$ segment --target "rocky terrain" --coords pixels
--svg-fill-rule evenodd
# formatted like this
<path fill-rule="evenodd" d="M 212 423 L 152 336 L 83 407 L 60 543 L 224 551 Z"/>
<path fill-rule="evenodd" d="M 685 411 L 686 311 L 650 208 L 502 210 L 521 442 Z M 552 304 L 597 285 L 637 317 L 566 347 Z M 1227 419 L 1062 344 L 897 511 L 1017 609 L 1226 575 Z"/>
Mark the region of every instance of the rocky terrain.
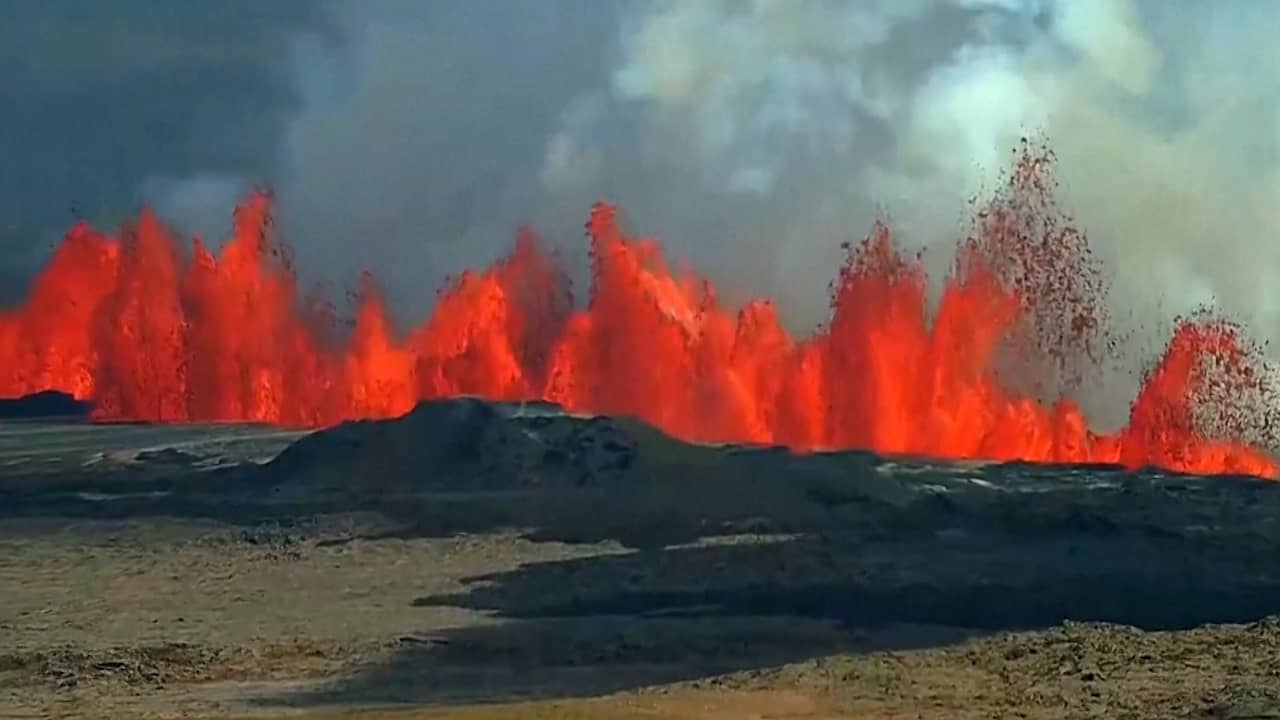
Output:
<path fill-rule="evenodd" d="M 1202 478 L 1108 467 L 946 463 L 852 452 L 797 456 L 781 449 L 689 446 L 630 419 L 573 417 L 547 405 L 505 405 L 463 399 L 424 405 L 396 421 L 351 423 L 315 434 L 241 425 L 162 427 L 19 419 L 0 425 L 0 717 L 91 716 L 239 717 L 364 712 L 394 717 L 475 717 L 1280 718 L 1280 530 L 1280 485 L 1245 477 Z"/>

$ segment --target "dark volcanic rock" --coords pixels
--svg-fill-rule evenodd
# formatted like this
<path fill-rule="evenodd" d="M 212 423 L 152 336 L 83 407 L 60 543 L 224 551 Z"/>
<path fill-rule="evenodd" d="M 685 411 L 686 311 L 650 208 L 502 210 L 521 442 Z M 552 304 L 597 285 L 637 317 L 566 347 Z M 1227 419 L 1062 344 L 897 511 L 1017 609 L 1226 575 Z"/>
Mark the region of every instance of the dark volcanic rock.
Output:
<path fill-rule="evenodd" d="M 1022 538 L 1087 537 L 1133 537 L 1267 545 L 1280 539 L 1274 518 L 1280 517 L 1280 485 L 1253 478 L 1230 477 L 1201 478 L 1151 470 L 1132 473 L 1116 466 L 956 463 L 889 457 L 857 451 L 797 455 L 782 448 L 697 445 L 676 440 L 635 419 L 572 415 L 547 404 L 498 404 L 470 398 L 424 403 L 399 419 L 349 423 L 302 438 L 256 472 L 256 484 L 285 493 L 337 493 L 349 502 L 368 501 L 410 516 L 442 533 L 488 529 L 501 524 L 536 527 L 538 537 L 579 541 L 614 539 L 644 545 L 682 542 L 711 534 L 818 532 L 874 539 L 921 539 L 939 534 L 972 538 L 1003 534 Z"/>
<path fill-rule="evenodd" d="M 634 419 L 576 416 L 544 404 L 516 405 L 457 399 L 423 404 L 399 419 L 350 423 L 301 438 L 269 463 L 196 474 L 165 454 L 166 474 L 148 485 L 135 482 L 107 501 L 100 487 L 0 489 L 0 511 L 24 516 L 80 514 L 115 517 L 154 515 L 214 517 L 245 525 L 269 522 L 282 527 L 321 515 L 366 512 L 385 520 L 363 535 L 446 536 L 516 528 L 531 539 L 583 543 L 614 541 L 640 552 L 604 559 L 543 565 L 488 578 L 459 597 L 423 598 L 423 603 L 461 605 L 517 617 L 557 617 L 576 614 L 711 612 L 733 615 L 809 615 L 861 624 L 903 622 L 989 628 L 1036 626 L 1068 619 L 1127 623 L 1145 627 L 1183 627 L 1209 621 L 1244 621 L 1280 611 L 1280 576 L 1273 561 L 1280 549 L 1280 484 L 1246 477 L 1194 477 L 1152 470 L 1130 472 L 1113 466 L 952 463 L 851 451 L 798 455 L 779 448 L 699 445 L 678 441 Z"/>
<path fill-rule="evenodd" d="M 552 407 L 523 408 L 468 399 L 425 404 L 399 420 L 353 423 L 302 439 L 262 470 L 273 484 L 296 491 L 339 493 L 349 505 L 375 508 L 401 523 L 409 534 L 442 535 L 518 526 L 535 539 L 574 542 L 617 541 L 642 553 L 604 561 L 569 562 L 488 578 L 461 596 L 422 600 L 528 617 L 651 612 L 711 607 L 724 614 L 813 615 L 859 624 L 905 622 L 991 628 L 1032 626 L 1069 619 L 1102 620 L 1151 627 L 1183 627 L 1206 621 L 1238 621 L 1280 611 L 1280 579 L 1269 562 L 1280 549 L 1280 485 L 1254 478 L 1187 476 L 1152 470 L 1131 472 L 1115 466 L 951 463 L 850 451 L 798 455 L 779 448 L 696 445 L 675 440 L 634 420 L 572 416 Z M 782 541 L 685 548 L 707 537 L 789 537 Z"/>
<path fill-rule="evenodd" d="M 617 484 L 635 470 L 637 456 L 647 448 L 661 456 L 685 445 L 631 419 L 571 416 L 555 406 L 542 403 L 504 404 L 464 398 L 419 404 L 413 411 L 397 419 L 351 422 L 299 439 L 263 469 L 276 483 L 347 487 L 392 492 L 417 490 L 471 492 L 599 487 Z"/>
<path fill-rule="evenodd" d="M 932 708 L 943 686 L 969 681 L 975 694 L 952 705 L 994 718 L 1030 707 L 1050 708 L 1036 717 L 1139 717 L 1138 682 L 1184 688 L 1177 712 L 1145 712 L 1142 717 L 1183 717 L 1203 706 L 1207 717 L 1262 717 L 1278 695 L 1275 622 L 1258 619 L 1280 614 L 1280 484 L 1244 477 L 1200 477 L 1108 466 L 940 462 L 851 451 L 798 455 L 784 449 L 683 443 L 632 419 L 575 416 L 545 404 L 513 405 L 462 399 L 423 404 L 401 419 L 347 424 L 301 438 L 268 463 L 206 469 L 207 442 L 138 428 L 146 443 L 129 442 L 126 462 L 103 457 L 71 477 L 38 475 L 17 464 L 0 485 L 0 518 L 16 518 L 8 540 L 48 526 L 73 559 L 42 569 L 59 593 L 18 607 L 52 607 L 54 615 L 23 616 L 27 633 L 68 637 L 85 624 L 66 612 L 101 614 L 101 605 L 59 600 L 105 577 L 130 577 L 124 602 L 136 602 L 154 587 L 176 589 L 179 562 L 194 567 L 190 595 L 156 592 L 166 602 L 213 594 L 223 615 L 201 614 L 220 632 L 227 618 L 264 618 L 245 602 L 278 603 L 276 589 L 317 621 L 347 629 L 400 609 L 413 629 L 318 697 L 326 703 L 444 701 L 530 691 L 515 674 L 573 678 L 579 695 L 584 669 L 609 678 L 590 693 L 854 652 L 861 658 L 830 667 L 833 687 L 858 699 L 886 692 L 886 679 Z M 0 647 L 0 677 L 44 677 L 61 688 L 84 682 L 152 683 L 227 678 L 224 668 L 249 656 L 207 656 L 201 646 L 154 645 L 139 653 L 96 647 L 69 652 Z M 36 435 L 52 445 L 103 442 L 99 427 L 70 429 L 11 423 L 13 457 Z M 1047 632 L 954 647 L 945 666 L 909 665 L 938 653 L 895 652 L 938 642 L 938 626 L 947 640 L 1008 630 L 1053 628 Z M 173 518 L 211 518 L 234 527 L 163 552 L 150 549 Z M 107 542 L 79 547 L 75 527 L 66 517 L 112 518 Z M 1178 629 L 1225 622 L 1249 625 L 1187 634 L 1188 644 L 1110 625 Z M 94 558 L 121 552 L 135 569 L 157 557 L 173 557 L 157 571 L 108 572 Z M 195 613 L 178 606 L 174 630 L 186 638 Z M 1064 712 L 1061 687 L 1094 704 Z M 460 624 L 459 609 L 482 613 L 485 622 Z M 14 551 L 10 569 L 42 565 Z M 150 601 L 138 606 L 146 623 L 156 623 Z M 587 547 L 527 543 L 528 539 L 592 544 Z M 311 604 L 331 593 L 343 597 L 327 607 Z M 464 535 L 439 544 L 417 538 Z M 351 612 L 368 597 L 373 612 Z"/>
<path fill-rule="evenodd" d="M 44 391 L 14 399 L 0 399 L 0 419 L 10 420 L 19 419 L 87 419 L 92 409 L 92 404 L 79 400 L 65 393 L 54 391 Z"/>

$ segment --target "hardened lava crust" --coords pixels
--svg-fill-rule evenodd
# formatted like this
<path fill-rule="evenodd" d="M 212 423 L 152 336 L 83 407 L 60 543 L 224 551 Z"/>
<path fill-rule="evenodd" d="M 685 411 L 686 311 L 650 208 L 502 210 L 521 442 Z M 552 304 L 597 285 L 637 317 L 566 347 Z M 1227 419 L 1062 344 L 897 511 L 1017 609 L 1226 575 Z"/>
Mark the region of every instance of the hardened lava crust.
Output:
<path fill-rule="evenodd" d="M 348 423 L 316 433 L 250 425 L 93 424 L 55 402 L 53 417 L 0 420 L 0 716 L 244 717 L 360 713 L 378 717 L 526 717 L 1065 718 L 1280 717 L 1280 485 L 1250 477 L 1201 477 L 1119 467 L 945 462 L 853 452 L 795 454 L 783 448 L 686 444 L 629 418 L 578 416 L 545 404 L 503 404 L 463 398 L 424 404 L 399 419 Z"/>

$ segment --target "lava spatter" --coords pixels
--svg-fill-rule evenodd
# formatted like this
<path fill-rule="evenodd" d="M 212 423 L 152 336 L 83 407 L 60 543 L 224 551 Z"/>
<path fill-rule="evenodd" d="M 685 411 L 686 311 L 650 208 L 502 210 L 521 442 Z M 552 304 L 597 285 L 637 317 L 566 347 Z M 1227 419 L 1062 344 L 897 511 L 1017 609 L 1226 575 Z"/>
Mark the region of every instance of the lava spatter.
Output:
<path fill-rule="evenodd" d="M 510 254 L 485 270 L 469 270 L 448 281 L 423 325 L 397 333 L 371 277 L 360 288 L 351 331 L 340 336 L 304 296 L 272 227 L 270 197 L 255 192 L 237 210 L 233 234 L 217 252 L 199 242 L 185 249 L 149 211 L 115 237 L 78 225 L 66 236 L 21 306 L 0 313 L 0 396 L 55 389 L 94 401 L 99 418 L 164 421 L 247 420 L 306 426 L 404 413 L 419 400 L 466 394 L 505 400 L 546 398 L 576 411 L 634 415 L 686 440 L 782 444 L 799 451 L 848 447 L 943 457 L 1054 462 L 1102 462 L 1204 473 L 1277 474 L 1273 459 L 1259 448 L 1270 443 L 1269 396 L 1258 354 L 1235 325 L 1203 315 L 1180 321 L 1164 355 L 1145 377 L 1125 427 L 1108 434 L 1091 431 L 1073 396 L 1110 346 L 1103 278 L 1085 237 L 1052 204 L 1051 156 L 1024 143 L 1005 187 L 977 212 L 972 232 L 962 240 L 936 306 L 928 303 L 928 279 L 919 257 L 903 256 L 888 225 L 881 224 L 848 251 L 846 263 L 831 286 L 832 315 L 820 331 L 794 338 L 780 323 L 772 302 L 760 299 L 736 310 L 722 306 L 713 285 L 694 274 L 670 270 L 657 241 L 631 239 L 620 229 L 613 205 L 597 204 L 588 223 L 593 281 L 585 307 L 574 308 L 566 277 L 529 231 L 521 231 Z"/>

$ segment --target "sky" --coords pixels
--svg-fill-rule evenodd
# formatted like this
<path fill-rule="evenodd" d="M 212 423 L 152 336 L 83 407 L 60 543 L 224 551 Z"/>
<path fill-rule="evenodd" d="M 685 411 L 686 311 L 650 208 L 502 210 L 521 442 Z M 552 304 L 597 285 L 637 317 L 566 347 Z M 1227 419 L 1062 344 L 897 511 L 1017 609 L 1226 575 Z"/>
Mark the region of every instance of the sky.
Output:
<path fill-rule="evenodd" d="M 993 189 L 1019 136 L 1044 136 L 1058 155 L 1059 201 L 1088 233 L 1113 278 L 1115 314 L 1157 335 L 1173 315 L 1210 302 L 1268 339 L 1280 328 L 1280 241 L 1280 46 L 1270 35 L 1280 10 L 1266 0 L 860 0 L 431 0 L 217 2 L 23 0 L 6 5 L 0 38 L 0 303 L 16 302 L 58 238 L 79 217 L 110 229 L 149 202 L 182 231 L 216 237 L 227 229 L 235 200 L 257 185 L 277 193 L 279 220 L 305 278 L 350 285 L 360 269 L 373 269 L 402 318 L 421 320 L 445 275 L 497 258 L 526 221 L 563 253 L 580 280 L 585 262 L 582 222 L 596 199 L 616 201 L 630 230 L 654 237 L 721 285 L 730 300 L 770 294 L 799 331 L 822 320 L 842 241 L 861 237 L 877 216 L 888 216 L 905 244 L 925 248 L 927 261 L 940 267 L 967 219 L 970 199 Z"/>

